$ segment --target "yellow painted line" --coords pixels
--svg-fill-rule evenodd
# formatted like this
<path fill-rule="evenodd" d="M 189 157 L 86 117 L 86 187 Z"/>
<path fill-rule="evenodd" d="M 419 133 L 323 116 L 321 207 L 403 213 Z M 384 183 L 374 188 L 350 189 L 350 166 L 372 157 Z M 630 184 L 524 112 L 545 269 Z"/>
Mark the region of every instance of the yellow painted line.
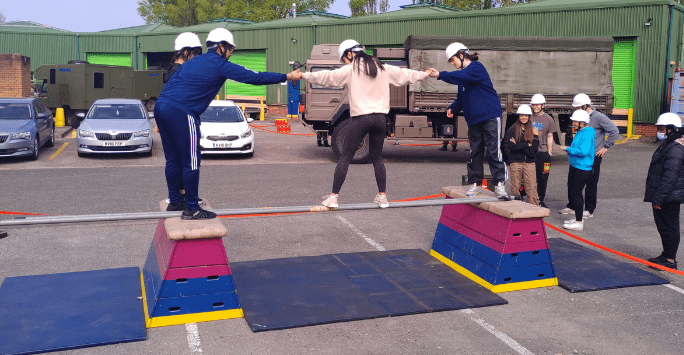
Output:
<path fill-rule="evenodd" d="M 76 129 L 73 129 L 72 132 L 72 137 L 70 138 L 77 138 L 77 136 Z"/>
<path fill-rule="evenodd" d="M 491 284 L 470 271 L 452 261 L 433 250 L 430 250 L 430 254 L 437 259 L 466 277 L 495 293 L 514 291 L 526 289 L 546 287 L 553 286 L 557 286 L 558 284 L 557 278 L 553 278 L 538 280 L 513 283 L 496 285 Z"/>
<path fill-rule="evenodd" d="M 167 326 L 202 322 L 238 318 L 243 318 L 244 314 L 242 308 L 220 311 L 208 312 L 180 315 L 155 317 L 153 318 L 149 318 L 144 281 L 142 271 L 140 275 L 142 295 L 143 308 L 146 326 L 146 328 L 151 328 Z"/>
<path fill-rule="evenodd" d="M 56 156 L 62 152 L 68 144 L 68 142 L 65 142 L 49 159 L 49 160 L 53 160 Z"/>

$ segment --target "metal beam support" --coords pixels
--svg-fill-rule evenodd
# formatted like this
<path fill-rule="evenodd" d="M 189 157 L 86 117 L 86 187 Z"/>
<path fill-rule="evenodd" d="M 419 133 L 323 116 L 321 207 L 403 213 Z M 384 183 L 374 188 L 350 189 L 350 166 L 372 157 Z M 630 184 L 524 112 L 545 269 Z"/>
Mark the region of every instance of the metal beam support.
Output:
<path fill-rule="evenodd" d="M 142 212 L 140 213 L 102 214 L 84 215 L 60 216 L 28 217 L 23 217 L 10 220 L 0 220 L 0 226 L 34 225 L 43 224 L 72 223 L 135 220 L 180 217 L 182 212 Z M 273 207 L 245 208 L 213 210 L 218 216 L 250 215 L 261 214 L 294 213 L 309 212 L 325 212 L 353 210 L 381 209 L 377 203 L 343 204 L 336 208 L 329 208 L 322 206 L 295 206 Z M 473 198 L 430 200 L 399 202 L 389 203 L 389 208 L 423 207 L 430 206 L 437 206 L 505 201 L 511 198 L 483 197 L 473 197 Z"/>

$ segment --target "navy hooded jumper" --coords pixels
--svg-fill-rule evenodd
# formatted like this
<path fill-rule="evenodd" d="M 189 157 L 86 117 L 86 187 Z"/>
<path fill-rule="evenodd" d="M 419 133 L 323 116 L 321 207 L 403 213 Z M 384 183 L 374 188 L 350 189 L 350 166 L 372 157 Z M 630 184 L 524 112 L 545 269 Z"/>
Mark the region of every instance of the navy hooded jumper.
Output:
<path fill-rule="evenodd" d="M 483 164 L 485 151 L 488 155 L 489 166 L 495 184 L 506 181 L 507 169 L 502 160 L 501 146 L 501 116 L 502 112 L 501 105 L 498 95 L 494 88 L 488 73 L 484 66 L 479 61 L 471 61 L 469 65 L 461 70 L 449 72 L 445 71 L 440 72 L 438 79 L 459 86 L 456 100 L 449 107 L 455 117 L 461 110 L 468 125 L 468 135 L 471 147 L 470 160 L 467 164 L 468 176 L 468 184 L 481 184 L 484 176 Z"/>

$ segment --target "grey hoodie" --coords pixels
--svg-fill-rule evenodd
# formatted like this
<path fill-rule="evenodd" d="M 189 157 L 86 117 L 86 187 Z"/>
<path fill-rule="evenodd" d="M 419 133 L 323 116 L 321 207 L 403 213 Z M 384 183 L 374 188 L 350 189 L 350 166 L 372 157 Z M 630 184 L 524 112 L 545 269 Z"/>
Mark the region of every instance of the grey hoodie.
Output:
<path fill-rule="evenodd" d="M 615 142 L 619 136 L 619 132 L 617 127 L 606 115 L 594 109 L 590 114 L 590 119 L 589 126 L 596 130 L 595 151 L 598 152 L 602 147 L 610 148 Z M 606 133 L 608 137 L 606 141 Z"/>

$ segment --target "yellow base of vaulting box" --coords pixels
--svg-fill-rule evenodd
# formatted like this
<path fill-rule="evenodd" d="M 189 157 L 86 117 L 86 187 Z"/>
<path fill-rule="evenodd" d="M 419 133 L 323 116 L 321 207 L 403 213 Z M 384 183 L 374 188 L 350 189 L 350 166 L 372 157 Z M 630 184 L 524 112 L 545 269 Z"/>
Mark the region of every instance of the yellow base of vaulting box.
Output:
<path fill-rule="evenodd" d="M 558 282 L 557 278 L 550 278 L 546 279 L 522 282 L 503 284 L 497 285 L 493 285 L 461 266 L 443 256 L 434 250 L 430 250 L 430 254 L 434 257 L 459 273 L 495 293 L 499 293 L 513 291 L 536 288 L 553 286 L 557 286 Z"/>

